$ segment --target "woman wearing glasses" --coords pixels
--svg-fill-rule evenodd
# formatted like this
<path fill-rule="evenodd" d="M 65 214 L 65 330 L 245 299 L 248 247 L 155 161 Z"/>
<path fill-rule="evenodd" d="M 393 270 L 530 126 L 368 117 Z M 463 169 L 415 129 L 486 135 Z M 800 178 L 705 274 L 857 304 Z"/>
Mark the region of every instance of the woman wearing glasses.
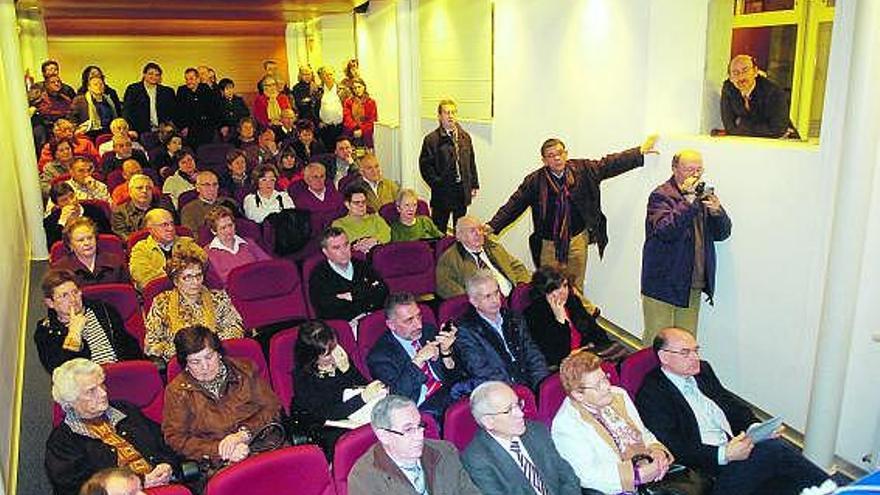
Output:
<path fill-rule="evenodd" d="M 153 356 L 158 356 L 168 361 L 175 356 L 175 336 L 181 329 L 194 325 L 203 325 L 223 339 L 242 338 L 244 334 L 242 318 L 224 290 L 210 290 L 203 285 L 207 257 L 200 248 L 185 247 L 175 251 L 165 270 L 175 287 L 158 295 L 154 300 L 145 320 L 147 331 L 145 339 L 145 354 Z"/>
<path fill-rule="evenodd" d="M 226 357 L 223 346 L 217 334 L 205 326 L 197 325 L 179 330 L 174 337 L 175 356 L 183 371 L 166 386 L 164 415 L 162 428 L 166 443 L 177 452 L 188 459 L 207 460 L 214 466 L 241 461 L 249 455 L 251 439 L 266 425 L 277 421 L 280 417 L 280 402 L 266 381 L 261 378 L 255 365 L 249 360 Z"/>
<path fill-rule="evenodd" d="M 620 494 L 639 493 L 642 486 L 661 490 L 671 486 L 680 491 L 670 493 L 697 494 L 703 492 L 699 482 L 691 471 L 677 471 L 675 475 L 669 474 L 674 458 L 666 447 L 646 428 L 626 391 L 611 384 L 601 367 L 601 358 L 585 350 L 577 350 L 562 361 L 560 375 L 567 397 L 552 422 L 552 438 L 561 456 L 568 461 L 580 479 L 581 486 L 589 493 Z"/>
<path fill-rule="evenodd" d="M 247 218 L 259 224 L 269 215 L 285 209 L 294 209 L 294 203 L 287 192 L 275 190 L 278 177 L 278 172 L 274 165 L 268 164 L 261 164 L 255 168 L 252 174 L 253 180 L 257 187 L 256 191 L 245 196 L 243 203 L 244 214 Z"/>

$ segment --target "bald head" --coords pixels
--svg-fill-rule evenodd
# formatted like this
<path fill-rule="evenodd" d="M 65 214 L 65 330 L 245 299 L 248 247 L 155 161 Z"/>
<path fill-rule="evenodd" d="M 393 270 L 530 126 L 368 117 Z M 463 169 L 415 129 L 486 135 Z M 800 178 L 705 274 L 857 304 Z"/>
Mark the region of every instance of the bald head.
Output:
<path fill-rule="evenodd" d="M 691 149 L 686 149 L 678 152 L 673 156 L 672 163 L 672 171 L 677 185 L 681 187 L 690 177 L 694 183 L 700 179 L 704 170 L 703 160 L 702 156 L 698 151 Z"/>
<path fill-rule="evenodd" d="M 693 335 L 687 331 L 679 328 L 671 327 L 661 330 L 657 335 L 653 343 L 653 347 L 656 352 L 662 368 L 666 371 L 684 377 L 697 375 L 700 371 L 700 364 L 699 347 Z"/>
<path fill-rule="evenodd" d="M 501 438 L 509 440 L 524 434 L 526 429 L 523 412 L 519 402 L 519 398 L 512 388 L 505 383 L 496 381 L 487 381 L 475 388 L 470 397 L 471 412 L 478 424 L 487 431 Z"/>
<path fill-rule="evenodd" d="M 458 219 L 455 226 L 455 231 L 456 239 L 470 251 L 478 251 L 482 250 L 485 240 L 485 235 L 482 223 L 478 218 L 470 215 L 466 215 Z"/>

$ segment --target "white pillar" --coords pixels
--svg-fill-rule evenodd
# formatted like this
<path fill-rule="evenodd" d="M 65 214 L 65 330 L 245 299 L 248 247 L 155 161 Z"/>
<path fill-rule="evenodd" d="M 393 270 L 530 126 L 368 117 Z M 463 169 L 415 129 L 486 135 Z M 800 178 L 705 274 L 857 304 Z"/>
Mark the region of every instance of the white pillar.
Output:
<path fill-rule="evenodd" d="M 838 2 L 832 44 L 832 66 L 830 71 L 825 114 L 831 117 L 827 127 L 823 118 L 822 154 L 830 170 L 837 169 L 830 243 L 817 347 L 805 439 L 805 454 L 820 466 L 829 466 L 833 459 L 838 432 L 844 387 L 852 341 L 852 333 L 863 256 L 874 254 L 864 252 L 869 210 L 880 134 L 880 95 L 875 88 L 880 75 L 880 32 L 876 28 L 880 23 L 880 2 L 873 0 L 852 0 L 848 2 Z M 852 47 L 849 51 L 845 49 L 834 52 L 835 48 Z"/>
<path fill-rule="evenodd" d="M 41 63 L 48 58 L 48 46 L 46 29 L 41 10 L 36 5 L 17 10 L 20 46 L 23 69 L 30 72 L 31 76 L 37 81 L 41 80 L 40 67 Z"/>
<path fill-rule="evenodd" d="M 403 187 L 414 188 L 418 177 L 417 172 L 421 140 L 420 109 L 421 98 L 420 83 L 419 30 L 418 12 L 419 0 L 398 0 L 397 7 L 398 74 L 399 80 L 399 126 L 397 140 L 399 150 L 397 154 L 399 159 L 401 183 Z"/>
<path fill-rule="evenodd" d="M 5 86 L 2 92 L 6 95 L 4 106 L 8 111 L 19 112 L 18 116 L 6 115 L 5 122 L 15 124 L 5 126 L 4 138 L 9 137 L 12 141 L 13 157 L 22 198 L 22 206 L 31 246 L 31 258 L 36 259 L 46 259 L 48 254 L 42 223 L 43 208 L 31 126 L 19 124 L 29 121 L 27 100 L 24 85 L 24 75 L 21 64 L 20 49 L 16 26 L 16 13 L 13 0 L 0 0 L 0 57 L 3 73 L 2 81 Z"/>

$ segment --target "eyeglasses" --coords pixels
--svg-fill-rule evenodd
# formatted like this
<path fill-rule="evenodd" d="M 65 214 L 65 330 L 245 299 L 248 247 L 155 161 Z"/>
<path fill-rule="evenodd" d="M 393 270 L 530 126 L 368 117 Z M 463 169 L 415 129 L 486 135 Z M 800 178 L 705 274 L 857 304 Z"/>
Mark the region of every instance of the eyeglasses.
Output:
<path fill-rule="evenodd" d="M 701 349 L 699 346 L 690 349 L 668 349 L 666 348 L 660 349 L 660 352 L 666 352 L 676 354 L 685 357 L 699 357 Z"/>
<path fill-rule="evenodd" d="M 602 375 L 602 378 L 594 385 L 582 385 L 578 387 L 578 390 L 583 391 L 590 390 L 598 392 L 606 389 L 610 387 L 611 385 L 610 379 L 607 373 Z"/>
<path fill-rule="evenodd" d="M 205 275 L 202 271 L 198 273 L 184 274 L 179 275 L 179 280 L 185 282 L 190 282 L 201 281 Z"/>
<path fill-rule="evenodd" d="M 515 408 L 523 412 L 525 405 L 525 401 L 520 397 L 517 401 L 506 408 L 500 411 L 488 413 L 486 415 L 494 416 L 495 415 L 507 415 L 511 413 Z"/>
<path fill-rule="evenodd" d="M 59 302 L 69 302 L 81 296 L 82 293 L 80 289 L 76 287 L 66 292 L 54 294 L 53 299 Z"/>
<path fill-rule="evenodd" d="M 756 67 L 752 66 L 750 67 L 744 68 L 740 70 L 731 70 L 730 72 L 730 76 L 734 77 L 734 78 L 746 75 L 752 72 L 755 68 Z"/>
<path fill-rule="evenodd" d="M 401 436 L 410 436 L 414 435 L 418 433 L 423 433 L 427 426 L 427 423 L 421 422 L 414 426 L 408 427 L 400 431 L 388 428 L 381 428 L 381 429 L 394 434 Z"/>
<path fill-rule="evenodd" d="M 150 227 L 163 228 L 161 229 L 174 228 L 175 226 L 176 225 L 172 222 L 165 221 L 167 222 L 155 223 L 151 224 Z"/>

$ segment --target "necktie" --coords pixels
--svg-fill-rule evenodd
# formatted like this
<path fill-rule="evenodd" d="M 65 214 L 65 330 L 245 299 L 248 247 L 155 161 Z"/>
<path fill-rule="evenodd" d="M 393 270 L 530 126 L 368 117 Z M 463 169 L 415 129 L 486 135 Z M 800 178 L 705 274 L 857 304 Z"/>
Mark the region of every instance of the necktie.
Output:
<path fill-rule="evenodd" d="M 436 379 L 427 361 L 422 364 L 420 368 L 427 378 L 425 385 L 427 387 L 425 397 L 425 401 L 434 393 L 442 387 L 442 382 Z M 422 347 L 422 346 L 418 340 L 412 341 L 412 346 L 417 354 Z"/>
<path fill-rule="evenodd" d="M 489 268 L 487 264 L 482 258 L 482 251 L 478 252 L 473 253 L 478 269 L 482 270 L 485 269 Z"/>
<path fill-rule="evenodd" d="M 423 472 L 420 462 L 412 466 L 401 466 L 401 469 L 406 472 L 415 490 L 420 495 L 428 494 Z"/>
<path fill-rule="evenodd" d="M 518 463 L 526 478 L 537 494 L 541 495 L 545 495 L 548 493 L 540 474 L 535 465 L 523 454 L 519 440 L 512 440 L 510 444 L 510 451 L 515 454 Z"/>
<path fill-rule="evenodd" d="M 455 177 L 455 182 L 459 183 L 462 181 L 460 165 L 460 157 L 459 159 L 460 152 L 459 148 L 457 127 L 453 127 L 450 132 L 450 138 L 452 139 L 454 151 Z"/>
<path fill-rule="evenodd" d="M 692 377 L 688 377 L 685 381 L 684 388 L 685 394 L 689 396 L 699 404 L 703 411 L 703 416 L 712 423 L 709 426 L 719 432 L 722 432 L 728 436 L 732 437 L 732 431 L 729 423 L 723 411 L 716 403 L 702 393 L 697 386 L 696 380 Z"/>

